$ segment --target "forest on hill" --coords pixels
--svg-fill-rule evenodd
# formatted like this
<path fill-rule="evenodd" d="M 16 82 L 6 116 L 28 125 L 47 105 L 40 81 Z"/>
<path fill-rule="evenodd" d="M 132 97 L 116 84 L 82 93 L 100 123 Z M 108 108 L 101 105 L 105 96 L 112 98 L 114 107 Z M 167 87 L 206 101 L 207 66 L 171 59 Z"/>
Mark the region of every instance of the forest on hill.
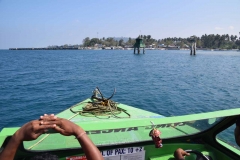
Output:
<path fill-rule="evenodd" d="M 232 35 L 224 34 L 223 35 L 215 34 L 217 35 L 211 34 L 208 35 L 206 34 L 199 37 L 195 37 L 197 48 L 221 49 L 239 49 L 240 47 L 240 40 L 236 35 Z M 164 46 L 166 47 L 171 46 L 178 46 L 181 48 L 185 48 L 190 45 L 190 37 L 186 38 L 176 37 L 171 37 L 160 39 L 155 39 L 150 35 L 143 35 L 139 36 L 142 37 L 146 47 L 153 46 L 153 47 L 158 48 Z M 93 47 L 97 45 L 100 45 L 108 47 L 112 46 L 131 47 L 133 46 L 135 42 L 135 38 L 133 38 L 129 37 L 127 41 L 122 39 L 111 37 L 105 38 L 106 37 L 100 38 L 92 38 L 86 37 L 83 41 L 83 47 Z"/>

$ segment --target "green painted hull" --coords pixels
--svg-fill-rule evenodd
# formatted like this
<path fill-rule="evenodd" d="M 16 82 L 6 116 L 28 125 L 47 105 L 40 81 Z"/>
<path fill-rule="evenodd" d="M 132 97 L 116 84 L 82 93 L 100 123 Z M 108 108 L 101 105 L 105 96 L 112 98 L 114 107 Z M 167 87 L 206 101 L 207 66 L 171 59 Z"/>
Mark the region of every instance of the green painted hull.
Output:
<path fill-rule="evenodd" d="M 81 126 L 96 145 L 102 152 L 106 159 L 114 156 L 109 154 L 114 151 L 115 157 L 123 157 L 125 155 L 143 154 L 139 156 L 144 156 L 144 159 L 171 159 L 174 151 L 179 147 L 187 149 L 191 148 L 201 151 L 205 154 L 210 155 L 216 159 L 230 159 L 239 157 L 240 152 L 221 141 L 222 145 L 222 148 L 217 146 L 218 144 L 208 136 L 214 136 L 215 132 L 218 128 L 216 128 L 217 124 L 221 129 L 221 126 L 228 122 L 230 124 L 237 115 L 237 113 L 240 113 L 240 109 L 235 109 L 183 116 L 169 117 L 165 117 L 161 115 L 146 111 L 122 104 L 118 104 L 118 107 L 127 110 L 127 112 L 131 114 L 131 118 L 117 118 L 113 116 L 109 117 L 104 116 L 100 117 L 91 116 L 87 117 L 76 114 L 67 109 L 56 116 L 70 120 L 73 122 Z M 66 159 L 66 157 L 74 155 L 83 155 L 83 152 L 77 140 L 72 136 L 67 137 L 56 133 L 49 133 L 41 136 L 35 141 L 24 142 L 22 147 L 20 147 L 17 157 L 29 157 L 33 155 L 37 152 L 50 151 L 58 155 L 62 159 Z M 161 137 L 163 140 L 163 148 L 156 149 L 149 135 L 149 133 L 152 128 L 152 121 L 161 132 L 162 132 Z M 4 146 L 4 142 L 8 136 L 11 136 L 19 128 L 4 128 L 0 133 L 0 146 Z M 219 121 L 214 121 L 213 125 L 208 124 L 209 129 L 202 129 L 197 127 L 200 125 L 205 124 L 208 120 L 213 118 L 221 118 Z M 75 105 L 73 110 L 77 111 L 82 109 L 90 99 L 87 100 Z M 131 149 L 139 149 L 139 147 L 143 149 L 145 153 L 131 152 Z M 223 151 L 226 149 L 231 150 L 231 156 Z M 123 111 L 118 117 L 128 117 Z M 196 143 L 195 139 L 199 139 L 204 140 L 204 142 Z M 116 150 L 120 148 L 125 151 L 122 153 Z M 195 159 L 193 155 L 187 158 L 190 159 Z M 227 117 L 224 119 L 230 119 L 226 122 L 222 117 Z"/>
<path fill-rule="evenodd" d="M 139 132 L 136 132 L 134 126 L 132 126 L 132 120 L 137 121 L 145 119 L 151 117 L 156 117 L 160 118 L 164 116 L 153 113 L 132 107 L 122 104 L 118 104 L 118 107 L 127 110 L 128 113 L 132 113 L 130 118 L 116 118 L 113 116 L 110 117 L 106 116 L 99 116 L 97 117 L 93 116 L 85 117 L 87 116 L 82 116 L 77 113 L 76 114 L 72 112 L 68 109 L 56 115 L 59 117 L 71 120 L 73 122 L 79 125 L 85 130 L 92 140 L 97 146 L 102 146 L 112 145 L 113 143 L 117 144 L 121 144 L 138 141 L 145 140 L 149 140 L 148 134 L 136 134 Z M 59 134 L 51 134 L 47 135 L 43 135 L 37 140 L 24 143 L 25 147 L 34 150 L 46 150 L 53 149 L 74 148 L 79 148 L 79 143 L 75 139 L 75 137 L 71 136 L 63 136 Z M 77 111 L 82 109 L 90 99 L 88 99 L 76 105 L 73 110 Z M 123 112 L 116 116 L 120 117 L 129 117 Z M 44 139 L 40 144 L 35 145 L 39 140 Z M 139 122 L 138 125 L 142 125 Z M 149 120 L 149 125 L 151 124 Z"/>

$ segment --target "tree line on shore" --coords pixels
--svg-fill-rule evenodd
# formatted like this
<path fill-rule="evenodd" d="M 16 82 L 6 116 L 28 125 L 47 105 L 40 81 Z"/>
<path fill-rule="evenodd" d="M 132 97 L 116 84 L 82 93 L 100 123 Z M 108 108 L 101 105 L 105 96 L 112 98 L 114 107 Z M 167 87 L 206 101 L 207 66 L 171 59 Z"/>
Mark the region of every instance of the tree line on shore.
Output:
<path fill-rule="evenodd" d="M 240 40 L 236 35 L 232 35 L 224 34 L 223 35 L 215 34 L 217 35 L 211 34 L 208 35 L 206 34 L 199 37 L 195 37 L 196 44 L 197 48 L 221 49 L 240 49 Z M 172 46 L 178 46 L 181 48 L 187 48 L 190 44 L 190 37 L 188 38 L 184 38 L 178 37 L 180 38 L 174 37 L 170 37 L 162 39 L 155 39 L 150 36 L 152 35 L 141 35 L 146 46 L 147 47 L 151 46 L 152 47 L 158 48 L 163 46 L 167 47 Z M 122 39 L 118 40 L 116 38 L 112 37 L 105 38 L 105 37 L 98 39 L 100 38 L 92 38 L 86 37 L 83 41 L 83 47 L 93 47 L 97 45 L 100 45 L 108 47 L 115 46 L 127 47 L 131 47 L 133 46 L 135 42 L 135 38 L 133 38 L 129 37 L 127 41 Z"/>

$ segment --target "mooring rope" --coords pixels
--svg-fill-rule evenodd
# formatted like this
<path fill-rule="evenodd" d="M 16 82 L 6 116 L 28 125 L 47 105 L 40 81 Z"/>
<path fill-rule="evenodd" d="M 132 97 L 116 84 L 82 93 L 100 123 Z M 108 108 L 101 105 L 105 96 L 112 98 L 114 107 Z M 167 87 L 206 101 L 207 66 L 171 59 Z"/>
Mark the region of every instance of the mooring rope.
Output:
<path fill-rule="evenodd" d="M 116 118 L 130 118 L 131 116 L 126 110 L 121 108 L 117 106 L 117 103 L 111 100 L 96 100 L 92 98 L 93 100 L 92 102 L 88 102 L 88 103 L 84 108 L 83 106 L 82 110 L 75 111 L 72 109 L 76 106 L 70 108 L 70 109 L 73 113 L 77 113 L 83 116 L 94 116 L 101 119 L 102 117 L 99 116 L 107 116 L 107 118 L 110 118 L 112 116 Z M 122 113 L 123 112 L 128 115 L 125 117 L 123 117 L 117 116 Z"/>
<path fill-rule="evenodd" d="M 104 98 L 101 92 L 98 87 L 97 87 L 94 92 L 93 96 L 91 98 L 92 101 L 90 102 L 81 102 L 77 104 L 76 104 L 69 108 L 72 113 L 73 111 L 74 115 L 67 119 L 70 120 L 80 114 L 80 115 L 85 116 L 94 116 L 97 118 L 103 119 L 102 118 L 102 116 L 109 116 L 106 118 L 110 118 L 112 116 L 116 118 L 130 118 L 131 116 L 126 110 L 121 108 L 117 106 L 117 103 L 111 100 L 110 100 L 113 96 L 116 90 L 114 90 L 114 93 L 108 99 Z M 39 140 L 39 141 L 28 148 L 30 150 L 34 147 L 40 143 L 50 135 L 51 134 L 46 134 L 43 138 Z M 76 111 L 72 110 L 77 106 L 78 106 L 83 103 L 87 103 L 88 104 L 84 107 L 82 107 L 82 110 Z M 123 111 L 127 116 L 125 117 L 123 117 L 117 116 L 122 113 Z M 100 98 L 96 95 L 100 94 L 101 96 L 101 98 Z"/>

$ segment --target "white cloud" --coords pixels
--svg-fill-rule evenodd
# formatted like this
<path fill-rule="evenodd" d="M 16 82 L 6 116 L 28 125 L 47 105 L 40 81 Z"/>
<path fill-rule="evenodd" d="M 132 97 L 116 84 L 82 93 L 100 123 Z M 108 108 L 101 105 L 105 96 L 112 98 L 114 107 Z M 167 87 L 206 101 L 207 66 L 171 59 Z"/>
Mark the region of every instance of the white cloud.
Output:
<path fill-rule="evenodd" d="M 229 26 L 229 29 L 232 30 L 235 28 L 233 26 Z"/>
<path fill-rule="evenodd" d="M 222 30 L 224 28 L 219 27 L 215 27 L 215 30 Z"/>

